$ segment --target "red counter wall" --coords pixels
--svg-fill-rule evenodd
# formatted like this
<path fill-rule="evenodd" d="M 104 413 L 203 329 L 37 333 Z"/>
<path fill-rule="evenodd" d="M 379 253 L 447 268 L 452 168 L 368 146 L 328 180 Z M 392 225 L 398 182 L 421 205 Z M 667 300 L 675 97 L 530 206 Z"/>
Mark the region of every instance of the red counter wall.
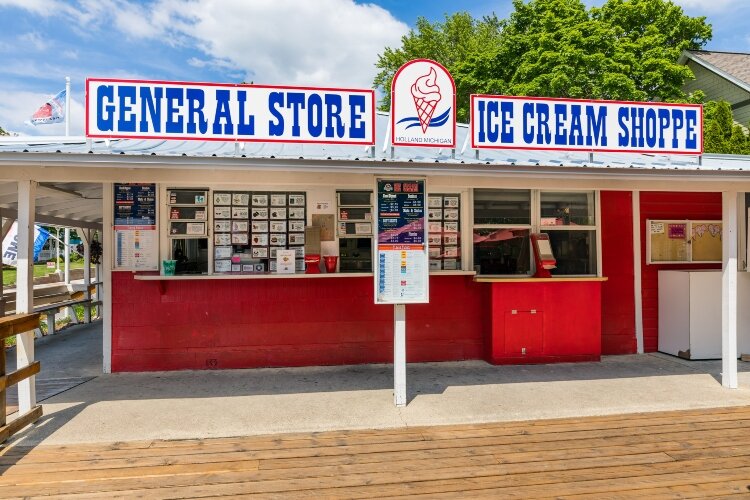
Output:
<path fill-rule="evenodd" d="M 130 272 L 113 272 L 112 276 L 113 308 L 112 371 L 129 371 L 319 365 L 392 362 L 393 307 L 373 304 L 372 277 L 167 281 L 163 295 L 158 282 L 135 280 Z M 489 293 L 484 293 L 486 285 L 474 283 L 471 276 L 432 276 L 430 283 L 430 304 L 407 306 L 407 357 L 409 362 L 481 359 L 485 356 L 489 328 Z"/>

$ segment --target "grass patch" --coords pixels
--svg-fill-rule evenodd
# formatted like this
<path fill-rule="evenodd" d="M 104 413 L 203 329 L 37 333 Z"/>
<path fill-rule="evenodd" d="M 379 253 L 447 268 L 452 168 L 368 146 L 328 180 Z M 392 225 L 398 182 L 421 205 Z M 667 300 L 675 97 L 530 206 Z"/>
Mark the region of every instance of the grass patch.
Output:
<path fill-rule="evenodd" d="M 5 266 L 3 266 L 3 285 L 6 286 L 15 285 L 17 274 L 16 268 Z M 46 263 L 34 265 L 34 277 L 43 277 L 53 273 L 55 269 L 49 269 L 46 267 Z M 85 266 L 82 261 L 70 263 L 70 269 L 81 269 Z M 64 266 L 60 265 L 61 269 Z"/>

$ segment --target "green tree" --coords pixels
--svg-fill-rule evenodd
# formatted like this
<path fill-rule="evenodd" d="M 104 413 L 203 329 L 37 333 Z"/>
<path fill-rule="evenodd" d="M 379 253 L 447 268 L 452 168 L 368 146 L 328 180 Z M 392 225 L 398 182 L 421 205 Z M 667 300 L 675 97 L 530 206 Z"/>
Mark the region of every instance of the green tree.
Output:
<path fill-rule="evenodd" d="M 465 12 L 446 16 L 444 22 L 431 23 L 420 17 L 414 30 L 404 37 L 400 48 L 387 48 L 379 57 L 374 85 L 385 91 L 381 109 L 390 109 L 390 82 L 398 68 L 408 60 L 421 57 L 434 59 L 447 67 L 456 81 L 459 121 L 468 121 L 468 95 L 478 93 L 631 100 L 678 100 L 686 98 L 680 87 L 692 74 L 688 68 L 676 63 L 682 50 L 702 48 L 711 37 L 711 28 L 702 17 L 689 17 L 669 0 L 609 0 L 600 8 L 587 8 L 581 0 L 513 0 L 514 10 L 506 21 L 493 16 L 477 20 Z"/>
<path fill-rule="evenodd" d="M 9 133 L 5 131 L 1 126 L 0 129 L 0 136 L 6 136 L 10 135 Z"/>

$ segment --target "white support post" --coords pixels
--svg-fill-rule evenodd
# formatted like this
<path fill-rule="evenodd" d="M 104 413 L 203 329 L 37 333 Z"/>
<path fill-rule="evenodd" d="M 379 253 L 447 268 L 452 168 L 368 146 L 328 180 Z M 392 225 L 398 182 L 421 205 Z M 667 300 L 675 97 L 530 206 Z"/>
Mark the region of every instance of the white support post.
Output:
<path fill-rule="evenodd" d="M 112 291 L 112 269 L 113 219 L 114 196 L 112 183 L 103 183 L 103 215 L 101 244 L 102 248 L 101 265 L 100 263 L 101 277 L 97 272 L 97 281 L 101 281 L 102 285 L 98 290 L 102 294 L 96 298 L 102 301 L 101 309 L 103 340 L 103 373 L 111 373 L 112 339 L 112 305 L 111 301 Z"/>
<path fill-rule="evenodd" d="M 640 221 L 641 217 L 640 212 L 640 192 L 635 189 L 632 193 L 632 218 L 633 242 L 634 290 L 635 334 L 638 354 L 644 354 L 644 348 L 643 313 L 642 306 L 642 274 L 641 267 L 642 263 L 641 256 L 641 230 Z"/>
<path fill-rule="evenodd" d="M 394 307 L 394 403 L 396 407 L 406 407 L 406 344 L 405 340 L 406 336 L 406 327 L 405 304 L 396 304 Z"/>
<path fill-rule="evenodd" d="M 66 86 L 65 109 L 65 135 L 66 137 L 70 136 L 70 112 L 71 92 L 70 77 L 66 77 Z"/>
<path fill-rule="evenodd" d="M 80 228 L 78 230 L 80 233 L 84 248 L 84 271 L 85 297 L 89 302 L 91 299 L 90 285 L 91 281 L 91 267 L 90 269 L 91 259 L 90 246 L 91 230 Z M 91 323 L 91 307 L 88 303 L 84 308 L 84 323 Z"/>
<path fill-rule="evenodd" d="M 64 231 L 64 282 L 66 285 L 70 283 L 70 228 L 66 227 Z"/>
<path fill-rule="evenodd" d="M 722 370 L 721 377 L 723 386 L 732 389 L 738 388 L 737 360 L 738 347 L 737 342 L 737 292 L 738 268 L 737 263 L 738 245 L 737 236 L 738 232 L 737 213 L 737 192 L 731 191 L 722 193 L 722 310 Z"/>
<path fill-rule="evenodd" d="M 55 272 L 59 275 L 60 270 L 59 266 L 60 248 L 60 228 L 58 227 L 55 232 L 56 232 L 55 243 Z"/>
<path fill-rule="evenodd" d="M 33 257 L 36 181 L 18 181 L 18 226 L 17 231 L 18 243 L 17 266 L 16 302 L 16 314 L 33 313 Z M 17 335 L 17 370 L 34 362 L 34 332 L 25 332 Z M 18 383 L 19 414 L 24 414 L 36 406 L 35 375 Z"/>

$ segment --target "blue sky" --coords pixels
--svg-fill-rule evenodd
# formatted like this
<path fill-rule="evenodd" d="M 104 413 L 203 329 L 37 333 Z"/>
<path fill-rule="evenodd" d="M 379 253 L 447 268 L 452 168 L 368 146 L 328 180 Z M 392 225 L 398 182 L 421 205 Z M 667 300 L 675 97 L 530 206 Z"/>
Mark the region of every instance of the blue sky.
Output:
<path fill-rule="evenodd" d="M 103 77 L 225 82 L 252 81 L 257 83 L 325 85 L 369 87 L 375 72 L 374 63 L 385 46 L 399 46 L 399 41 L 420 15 L 436 21 L 457 10 L 465 10 L 476 16 L 493 13 L 505 18 L 513 8 L 510 0 L 453 0 L 375 0 L 371 3 L 345 0 L 0 0 L 0 127 L 22 134 L 61 135 L 63 125 L 30 126 L 24 123 L 46 98 L 64 88 L 65 75 L 72 78 L 71 133 L 82 134 L 84 78 Z M 715 33 L 708 49 L 750 52 L 750 0 L 674 0 L 691 16 L 706 15 Z M 600 5 L 604 0 L 585 0 L 588 5 Z"/>

